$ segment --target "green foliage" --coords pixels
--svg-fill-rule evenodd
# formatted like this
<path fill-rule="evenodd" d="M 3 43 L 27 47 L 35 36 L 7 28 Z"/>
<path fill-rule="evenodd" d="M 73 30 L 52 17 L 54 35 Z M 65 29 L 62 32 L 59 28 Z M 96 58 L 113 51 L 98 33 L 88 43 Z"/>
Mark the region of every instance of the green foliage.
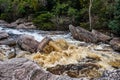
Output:
<path fill-rule="evenodd" d="M 34 24 L 36 24 L 36 26 L 40 29 L 44 30 L 48 30 L 55 29 L 55 27 L 51 20 L 51 19 L 53 16 L 51 13 L 47 12 L 48 13 L 43 13 L 39 15 L 33 20 Z"/>
<path fill-rule="evenodd" d="M 114 12 L 114 19 L 110 21 L 109 26 L 116 34 L 120 34 L 120 0 L 116 0 Z"/>
<path fill-rule="evenodd" d="M 10 22 L 22 17 L 25 18 L 29 16 L 30 15 L 32 15 L 34 24 L 38 26 L 39 29 L 44 29 L 48 30 L 53 29 L 59 28 L 57 29 L 65 28 L 67 31 L 69 23 L 70 24 L 72 24 L 83 27 L 87 29 L 89 28 L 89 17 L 88 13 L 89 5 L 89 0 L 0 0 L 0 19 L 3 19 Z M 119 24 L 116 22 L 120 22 L 120 9 L 119 11 L 120 5 L 120 0 L 93 0 L 92 7 L 91 15 L 92 17 L 92 27 L 95 29 L 101 29 L 107 28 L 107 29 L 111 28 L 113 31 L 117 32 L 119 31 Z M 109 28 L 108 26 L 109 23 Z M 116 31 L 117 29 L 118 31 Z"/>

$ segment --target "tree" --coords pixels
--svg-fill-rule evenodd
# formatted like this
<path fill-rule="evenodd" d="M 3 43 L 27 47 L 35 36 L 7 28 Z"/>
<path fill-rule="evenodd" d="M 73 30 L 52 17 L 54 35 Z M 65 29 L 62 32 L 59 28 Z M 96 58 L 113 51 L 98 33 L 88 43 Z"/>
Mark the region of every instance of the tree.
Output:
<path fill-rule="evenodd" d="M 110 21 L 109 26 L 113 31 L 114 33 L 119 34 L 120 34 L 120 0 L 116 0 L 114 12 L 114 19 Z"/>
<path fill-rule="evenodd" d="M 89 19 L 90 27 L 90 31 L 92 28 L 92 19 L 91 12 L 92 4 L 93 0 L 90 0 L 89 7 Z"/>

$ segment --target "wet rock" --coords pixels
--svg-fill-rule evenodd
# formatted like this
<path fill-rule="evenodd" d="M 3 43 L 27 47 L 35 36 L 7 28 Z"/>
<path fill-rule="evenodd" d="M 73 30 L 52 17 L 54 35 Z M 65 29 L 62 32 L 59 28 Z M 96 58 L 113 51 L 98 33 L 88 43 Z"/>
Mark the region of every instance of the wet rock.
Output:
<path fill-rule="evenodd" d="M 15 57 L 16 56 L 15 51 L 13 48 L 11 51 L 8 51 L 5 53 L 7 58 L 10 59 Z"/>
<path fill-rule="evenodd" d="M 110 44 L 114 50 L 119 51 L 120 51 L 120 38 L 113 38 L 110 42 Z"/>
<path fill-rule="evenodd" d="M 5 32 L 1 31 L 0 32 L 0 40 L 8 38 L 9 35 Z"/>
<path fill-rule="evenodd" d="M 4 54 L 8 51 L 11 51 L 12 48 L 7 45 L 0 45 L 0 52 Z"/>
<path fill-rule="evenodd" d="M 2 62 L 0 60 L 0 80 L 84 80 L 82 79 L 86 80 L 90 80 L 89 79 L 83 78 L 78 78 L 80 79 L 75 78 L 71 78 L 66 76 L 57 76 L 45 71 L 35 63 L 31 61 L 24 58 L 16 58 Z"/>
<path fill-rule="evenodd" d="M 108 51 L 112 50 L 111 46 L 107 44 L 103 44 L 103 43 L 99 45 L 94 48 L 94 50 L 99 51 Z"/>
<path fill-rule="evenodd" d="M 101 78 L 95 79 L 93 80 L 120 80 L 120 69 L 116 69 L 116 70 L 109 71 L 105 71 L 102 76 Z"/>
<path fill-rule="evenodd" d="M 30 55 L 31 53 L 27 51 L 26 51 L 18 50 L 20 51 L 16 51 L 16 58 L 21 58 L 25 57 L 26 54 Z"/>
<path fill-rule="evenodd" d="M 43 50 L 47 44 L 51 41 L 53 40 L 49 37 L 45 37 L 39 44 L 37 50 L 37 51 L 44 52 Z"/>
<path fill-rule="evenodd" d="M 14 39 L 8 39 L 0 41 L 0 45 L 3 45 L 14 46 L 16 45 L 16 40 Z"/>
<path fill-rule="evenodd" d="M 5 60 L 5 55 L 2 53 L 0 53 L 0 61 L 1 61 Z"/>
<path fill-rule="evenodd" d="M 98 30 L 92 30 L 92 32 L 96 37 L 97 35 L 97 37 L 100 42 L 107 42 L 112 39 L 111 38 L 111 37 L 102 33 L 97 31 Z"/>
<path fill-rule="evenodd" d="M 33 36 L 27 35 L 23 35 L 19 37 L 17 43 L 20 48 L 26 51 L 33 52 L 31 53 L 37 52 L 37 49 L 39 42 L 35 40 Z"/>
<path fill-rule="evenodd" d="M 84 64 L 76 64 L 62 65 L 58 65 L 54 67 L 50 68 L 47 68 L 47 70 L 54 74 L 61 75 L 62 74 L 66 74 L 70 76 L 71 77 L 80 77 L 78 78 L 83 77 L 91 77 L 89 78 L 99 77 L 100 75 L 101 74 L 97 71 L 99 68 L 99 66 L 95 64 L 91 63 L 86 63 Z"/>

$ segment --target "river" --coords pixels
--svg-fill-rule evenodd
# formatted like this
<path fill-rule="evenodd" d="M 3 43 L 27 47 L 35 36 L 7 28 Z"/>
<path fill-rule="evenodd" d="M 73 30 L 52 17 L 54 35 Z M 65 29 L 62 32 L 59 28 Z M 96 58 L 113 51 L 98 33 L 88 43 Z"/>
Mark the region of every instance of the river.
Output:
<path fill-rule="evenodd" d="M 12 29 L 12 28 L 5 28 L 5 27 L 0 27 L 0 31 L 3 31 L 9 33 L 10 35 L 13 34 L 13 35 L 31 35 L 31 36 L 34 36 L 35 39 L 40 42 L 45 36 L 51 37 L 53 40 L 56 40 L 56 39 L 64 39 L 66 42 L 71 43 L 72 45 L 70 45 L 68 44 L 68 48 L 64 50 L 61 51 L 53 51 L 48 54 L 40 54 L 40 53 L 37 53 L 37 54 L 27 55 L 26 58 L 33 60 L 42 66 L 43 68 L 48 69 L 48 71 L 49 71 L 54 74 L 54 70 L 55 72 L 59 73 L 60 71 L 63 70 L 63 73 L 60 73 L 60 74 L 64 74 L 65 73 L 68 74 L 69 76 L 73 76 L 73 75 L 71 75 L 73 72 L 72 71 L 74 71 L 74 73 L 76 76 L 75 77 L 82 77 L 80 76 L 81 74 L 80 74 L 82 72 L 82 70 L 84 71 L 84 67 L 82 67 L 83 69 L 79 70 L 80 73 L 77 74 L 75 74 L 77 70 L 77 65 L 78 67 L 81 67 L 82 64 L 84 66 L 84 65 L 89 65 L 93 67 L 93 69 L 90 68 L 90 70 L 88 66 L 86 66 L 87 70 L 85 72 L 83 72 L 83 75 L 82 76 L 84 76 L 84 75 L 88 77 L 97 77 L 100 76 L 100 74 L 102 74 L 102 73 L 104 70 L 114 70 L 114 69 L 119 69 L 120 68 L 120 54 L 116 54 L 116 52 L 112 50 L 111 48 L 110 49 L 108 48 L 105 50 L 106 47 L 111 47 L 108 44 L 104 44 L 103 43 L 98 45 L 97 44 L 87 44 L 87 43 L 81 41 L 78 41 L 72 38 L 71 34 L 69 32 L 64 32 L 64 31 L 41 31 L 41 30 L 30 30 L 28 29 L 27 31 L 26 29 Z M 67 71 L 64 71 L 64 68 L 67 66 L 67 67 L 72 66 L 70 67 L 70 70 Z M 81 46 L 80 45 L 78 46 L 78 44 L 84 43 L 87 44 L 87 46 Z M 87 71 L 90 71 L 90 72 L 88 72 L 88 74 L 86 74 Z M 58 66 L 58 65 L 62 65 L 62 69 L 61 66 Z M 72 71 L 70 71 L 71 69 L 73 69 Z M 73 69 L 74 66 L 75 70 Z M 96 49 L 99 49 L 99 50 L 96 50 Z M 66 73 L 66 72 L 69 72 L 69 73 Z M 72 73 L 69 75 L 69 73 Z M 76 46 L 75 44 L 77 44 Z M 96 67 L 94 67 L 95 65 Z M 52 66 L 53 68 L 51 68 Z M 98 67 L 97 69 L 96 67 Z M 60 43 L 63 44 L 63 43 Z M 92 76 L 91 76 L 92 73 Z"/>

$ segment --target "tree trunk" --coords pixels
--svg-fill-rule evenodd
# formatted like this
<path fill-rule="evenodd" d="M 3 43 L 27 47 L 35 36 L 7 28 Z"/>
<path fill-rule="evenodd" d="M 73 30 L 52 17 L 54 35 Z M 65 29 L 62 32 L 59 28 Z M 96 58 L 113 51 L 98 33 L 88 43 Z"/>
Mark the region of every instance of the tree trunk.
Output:
<path fill-rule="evenodd" d="M 92 4 L 93 0 L 90 0 L 89 9 L 89 20 L 90 26 L 90 30 L 92 30 L 92 19 L 91 12 Z"/>

